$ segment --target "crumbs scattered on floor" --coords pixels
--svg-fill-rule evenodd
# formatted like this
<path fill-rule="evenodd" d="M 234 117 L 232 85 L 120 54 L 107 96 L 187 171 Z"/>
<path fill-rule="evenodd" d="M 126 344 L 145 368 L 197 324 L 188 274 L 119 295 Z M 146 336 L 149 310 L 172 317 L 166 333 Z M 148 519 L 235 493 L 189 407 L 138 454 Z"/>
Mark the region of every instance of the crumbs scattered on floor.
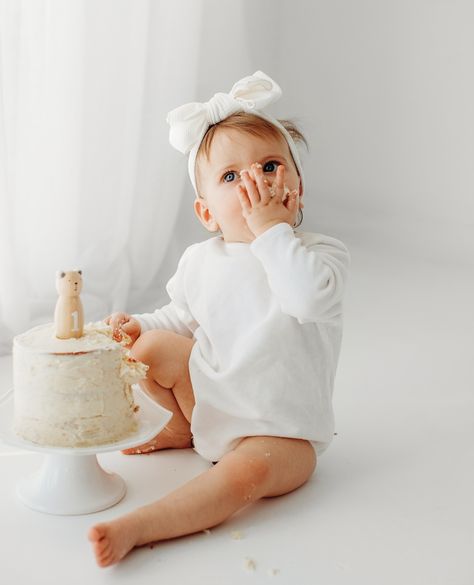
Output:
<path fill-rule="evenodd" d="M 272 568 L 267 570 L 267 574 L 270 576 L 276 576 L 281 571 L 278 569 Z"/>
<path fill-rule="evenodd" d="M 247 571 L 251 572 L 255 572 L 257 568 L 257 564 L 256 560 L 250 557 L 245 557 L 244 562 L 244 567 Z M 232 540 L 241 540 L 245 538 L 245 534 L 239 530 L 234 530 L 230 532 Z M 268 576 L 275 576 L 280 573 L 280 569 L 274 568 L 269 568 L 266 572 Z M 211 529 L 205 529 L 201 531 L 206 534 L 211 534 Z M 150 548 L 153 548 L 153 545 L 150 545 Z"/>
<path fill-rule="evenodd" d="M 245 568 L 249 571 L 255 571 L 256 569 L 256 563 L 254 559 L 247 557 L 246 556 L 244 563 Z"/>
<path fill-rule="evenodd" d="M 244 561 L 244 566 L 247 571 L 252 571 L 252 572 L 256 571 L 257 566 L 257 562 L 252 558 L 248 557 L 246 557 Z M 277 575 L 280 573 L 280 569 L 275 568 L 271 568 L 266 570 L 266 572 L 268 576 L 272 576 L 272 577 Z"/>
<path fill-rule="evenodd" d="M 241 531 L 235 530 L 236 531 L 232 531 L 231 534 L 232 539 L 237 540 L 241 540 L 244 536 L 242 532 Z"/>

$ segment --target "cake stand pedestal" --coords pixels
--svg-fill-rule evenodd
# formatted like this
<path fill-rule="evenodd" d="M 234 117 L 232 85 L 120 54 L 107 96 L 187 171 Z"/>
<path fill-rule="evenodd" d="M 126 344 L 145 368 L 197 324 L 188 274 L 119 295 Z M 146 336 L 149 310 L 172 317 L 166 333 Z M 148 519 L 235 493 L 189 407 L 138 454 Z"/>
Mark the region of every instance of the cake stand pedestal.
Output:
<path fill-rule="evenodd" d="M 106 509 L 118 503 L 124 496 L 126 492 L 126 486 L 124 480 L 118 475 L 114 473 L 107 473 L 100 465 L 96 455 L 70 455 L 46 454 L 39 470 L 31 477 L 23 479 L 17 486 L 17 495 L 24 504 L 35 510 L 50 514 L 67 515 L 75 515 L 86 514 Z"/>
<path fill-rule="evenodd" d="M 60 515 L 78 515 L 91 513 L 106 509 L 118 503 L 126 494 L 126 484 L 119 475 L 105 471 L 99 464 L 96 454 L 131 448 L 147 442 L 159 433 L 171 418 L 173 414 L 148 398 L 136 385 L 134 391 L 134 400 L 140 407 L 138 415 L 138 430 L 119 442 L 83 448 L 67 448 L 39 445 L 21 438 L 13 432 L 12 426 L 14 407 L 12 390 L 0 398 L 0 439 L 8 444 L 26 450 L 44 453 L 43 465 L 31 476 L 20 481 L 17 487 L 17 495 L 24 504 L 33 509 L 44 513 Z"/>

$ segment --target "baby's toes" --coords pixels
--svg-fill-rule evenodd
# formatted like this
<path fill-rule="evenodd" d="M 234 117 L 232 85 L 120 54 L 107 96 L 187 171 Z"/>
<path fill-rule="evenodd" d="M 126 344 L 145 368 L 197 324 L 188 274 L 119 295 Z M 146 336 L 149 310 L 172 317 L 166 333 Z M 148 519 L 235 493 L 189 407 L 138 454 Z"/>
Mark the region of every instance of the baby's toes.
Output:
<path fill-rule="evenodd" d="M 108 563 L 108 558 L 112 552 L 112 546 L 110 540 L 107 536 L 107 531 L 105 525 L 98 525 L 93 527 L 89 530 L 88 537 L 92 544 L 97 563 L 101 566 L 106 566 Z"/>
<path fill-rule="evenodd" d="M 138 454 L 150 453 L 151 452 L 159 449 L 156 439 L 154 439 L 147 443 L 131 448 L 122 450 L 122 453 L 129 455 Z"/>
<path fill-rule="evenodd" d="M 114 563 L 108 558 L 107 559 L 103 558 L 97 558 L 97 564 L 98 566 L 104 568 Z"/>
<path fill-rule="evenodd" d="M 103 524 L 97 524 L 90 528 L 89 532 L 88 533 L 88 539 L 92 542 L 98 542 L 104 540 L 107 534 L 107 527 Z"/>
<path fill-rule="evenodd" d="M 141 445 L 137 447 L 122 450 L 122 453 L 127 455 L 142 454 L 150 451 L 154 449 L 152 448 L 147 444 L 148 445 Z"/>
<path fill-rule="evenodd" d="M 97 557 L 97 562 L 101 567 L 105 567 L 115 563 L 116 562 L 114 550 L 109 550 L 105 553 Z"/>
<path fill-rule="evenodd" d="M 108 559 L 111 555 L 113 551 L 111 545 L 109 541 L 104 542 L 100 541 L 94 544 L 94 551 L 96 558 L 97 562 L 102 566 Z"/>
<path fill-rule="evenodd" d="M 139 448 L 135 447 L 136 448 L 131 448 L 125 449 L 121 451 L 122 453 L 128 455 L 141 454 L 142 452 Z"/>

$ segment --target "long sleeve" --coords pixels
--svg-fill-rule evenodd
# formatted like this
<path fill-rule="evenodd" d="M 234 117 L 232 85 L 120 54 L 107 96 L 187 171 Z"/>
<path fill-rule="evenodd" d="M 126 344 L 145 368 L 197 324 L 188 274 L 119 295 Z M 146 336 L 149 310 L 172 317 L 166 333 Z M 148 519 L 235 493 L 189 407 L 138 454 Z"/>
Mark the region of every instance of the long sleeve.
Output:
<path fill-rule="evenodd" d="M 184 283 L 186 266 L 189 258 L 190 247 L 186 249 L 181 258 L 176 272 L 166 285 L 166 290 L 172 302 L 150 313 L 136 314 L 132 315 L 141 324 L 141 333 L 153 329 L 163 329 L 172 331 L 190 338 L 192 338 L 198 324 L 193 317 L 190 311 L 186 300 Z"/>
<path fill-rule="evenodd" d="M 135 314 L 131 316 L 137 319 L 141 326 L 141 333 L 153 329 L 163 329 L 173 331 L 184 336 L 191 338 L 196 327 L 195 322 L 192 318 L 189 313 L 180 309 L 172 300 L 170 303 L 151 313 Z"/>
<path fill-rule="evenodd" d="M 319 234 L 302 234 L 298 237 L 287 223 L 279 223 L 262 234 L 251 243 L 251 251 L 261 262 L 267 275 L 270 288 L 277 299 L 283 312 L 297 318 L 300 323 L 313 322 L 331 322 L 342 313 L 342 302 L 350 261 L 350 255 L 345 245 L 335 238 Z"/>

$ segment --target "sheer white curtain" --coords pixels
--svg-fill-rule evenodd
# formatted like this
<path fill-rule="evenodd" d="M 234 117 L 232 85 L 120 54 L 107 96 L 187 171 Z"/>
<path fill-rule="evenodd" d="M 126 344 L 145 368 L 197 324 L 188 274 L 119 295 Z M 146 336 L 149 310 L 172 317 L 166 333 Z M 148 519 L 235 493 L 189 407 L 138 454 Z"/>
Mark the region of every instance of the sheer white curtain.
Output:
<path fill-rule="evenodd" d="M 34 325 L 52 320 L 56 296 L 54 282 L 56 270 L 77 267 L 83 269 L 85 285 L 82 296 L 87 321 L 101 318 L 111 311 L 138 307 L 159 269 L 171 236 L 186 178 L 184 157 L 169 147 L 166 111 L 197 96 L 198 64 L 203 4 L 199 1 L 123 0 L 100 0 L 94 3 L 83 0 L 0 0 L 0 353 L 10 352 L 12 336 Z"/>

